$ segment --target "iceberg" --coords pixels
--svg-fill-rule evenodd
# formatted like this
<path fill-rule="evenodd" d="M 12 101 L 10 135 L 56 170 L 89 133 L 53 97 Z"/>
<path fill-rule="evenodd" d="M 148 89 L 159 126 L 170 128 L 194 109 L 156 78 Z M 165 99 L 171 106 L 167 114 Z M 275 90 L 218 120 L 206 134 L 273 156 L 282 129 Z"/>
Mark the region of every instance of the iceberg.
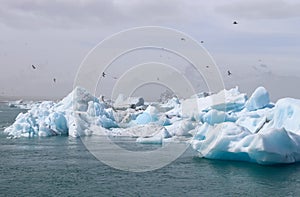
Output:
<path fill-rule="evenodd" d="M 248 99 L 247 95 L 239 92 L 238 87 L 228 90 L 223 90 L 218 93 L 197 94 L 189 98 L 180 100 L 174 97 L 163 103 L 157 103 L 145 104 L 142 97 L 126 98 L 119 96 L 117 100 L 108 104 L 102 99 L 97 98 L 82 88 L 78 87 L 59 102 L 47 101 L 31 103 L 30 108 L 26 113 L 20 113 L 13 124 L 3 131 L 8 135 L 14 137 L 31 137 L 38 136 L 43 137 L 61 135 L 76 137 L 91 135 L 127 136 L 136 138 L 136 143 L 147 144 L 161 144 L 181 141 L 188 142 L 196 153 L 201 157 L 212 159 L 232 160 L 253 162 L 265 165 L 283 163 L 292 163 L 300 161 L 300 100 L 291 98 L 282 98 L 274 104 L 270 102 L 269 94 L 264 87 L 258 87 Z"/>
<path fill-rule="evenodd" d="M 230 122 L 224 122 L 215 127 L 209 127 L 206 125 L 202 128 L 192 142 L 192 147 L 199 152 L 200 156 L 211 159 L 232 160 L 254 162 L 261 164 L 293 163 L 299 161 L 300 157 L 300 151 L 299 147 L 300 143 L 300 136 L 294 133 L 287 131 L 283 128 L 279 129 L 267 129 L 257 134 L 253 134 L 246 129 Z"/>
<path fill-rule="evenodd" d="M 89 127 L 92 125 L 98 125 L 105 128 L 117 127 L 117 124 L 111 111 L 105 103 L 101 102 L 95 97 L 82 88 L 77 87 L 66 97 L 57 103 L 50 101 L 44 101 L 44 102 L 35 104 L 28 112 L 19 114 L 13 124 L 4 130 L 4 132 L 11 136 L 18 137 L 48 136 L 61 135 L 67 135 L 75 137 L 90 134 Z"/>
<path fill-rule="evenodd" d="M 192 146 L 199 154 L 202 157 L 213 159 L 234 160 L 252 162 L 263 164 L 267 164 L 292 163 L 300 161 L 300 118 L 300 100 L 289 98 L 284 98 L 277 101 L 274 105 L 270 103 L 268 92 L 263 87 L 258 87 L 246 103 L 245 108 L 238 112 L 234 112 L 238 118 L 234 122 L 227 121 L 224 117 L 224 121 L 216 124 L 210 124 L 211 122 L 207 121 L 201 126 L 196 128 L 196 133 L 191 141 Z M 221 115 L 216 114 L 217 117 Z"/>

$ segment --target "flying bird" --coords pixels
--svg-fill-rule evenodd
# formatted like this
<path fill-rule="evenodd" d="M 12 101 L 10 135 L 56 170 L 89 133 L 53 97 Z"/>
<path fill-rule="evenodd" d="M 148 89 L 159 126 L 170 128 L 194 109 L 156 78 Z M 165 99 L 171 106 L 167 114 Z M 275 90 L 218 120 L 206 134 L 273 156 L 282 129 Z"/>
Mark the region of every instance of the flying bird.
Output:
<path fill-rule="evenodd" d="M 32 68 L 35 69 L 36 69 L 36 66 L 32 65 Z"/>
<path fill-rule="evenodd" d="M 105 77 L 106 75 L 106 73 L 104 72 L 102 72 L 102 77 Z"/>
<path fill-rule="evenodd" d="M 200 43 L 204 43 L 204 41 L 200 41 Z"/>
<path fill-rule="evenodd" d="M 232 74 L 230 70 L 227 71 L 228 76 L 230 76 Z"/>
<path fill-rule="evenodd" d="M 185 38 L 181 38 L 182 41 L 185 41 Z"/>
<path fill-rule="evenodd" d="M 56 78 L 53 78 L 53 82 L 55 83 L 56 82 Z"/>
<path fill-rule="evenodd" d="M 239 23 L 236 21 L 234 21 L 233 24 L 235 24 L 235 25 Z"/>

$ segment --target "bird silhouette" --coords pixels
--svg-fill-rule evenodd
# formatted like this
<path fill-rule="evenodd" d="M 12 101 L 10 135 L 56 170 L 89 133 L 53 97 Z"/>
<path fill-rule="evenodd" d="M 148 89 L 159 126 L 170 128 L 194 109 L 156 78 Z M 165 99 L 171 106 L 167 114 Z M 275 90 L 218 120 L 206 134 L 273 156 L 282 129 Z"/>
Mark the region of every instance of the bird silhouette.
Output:
<path fill-rule="evenodd" d="M 32 65 L 32 68 L 35 69 L 36 69 L 36 66 Z"/>
<path fill-rule="evenodd" d="M 200 41 L 200 43 L 204 43 L 204 41 Z"/>
<path fill-rule="evenodd" d="M 235 25 L 239 23 L 236 21 L 234 21 L 233 24 L 235 24 Z"/>
<path fill-rule="evenodd" d="M 56 78 L 53 78 L 53 82 L 55 83 L 56 82 Z"/>
<path fill-rule="evenodd" d="M 181 38 L 182 41 L 185 41 L 185 38 Z"/>
<path fill-rule="evenodd" d="M 228 76 L 232 75 L 231 71 L 229 69 L 227 72 Z"/>
<path fill-rule="evenodd" d="M 104 72 L 102 72 L 102 77 L 105 77 L 106 75 L 106 73 Z"/>

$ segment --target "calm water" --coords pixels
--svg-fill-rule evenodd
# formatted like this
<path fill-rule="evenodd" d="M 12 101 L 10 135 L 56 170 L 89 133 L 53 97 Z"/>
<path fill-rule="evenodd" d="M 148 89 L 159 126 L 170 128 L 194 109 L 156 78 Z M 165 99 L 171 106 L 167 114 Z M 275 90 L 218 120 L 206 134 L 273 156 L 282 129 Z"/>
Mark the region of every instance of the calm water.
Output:
<path fill-rule="evenodd" d="M 263 166 L 240 162 L 216 161 L 196 158 L 191 156 L 184 156 L 166 167 L 152 172 L 138 173 L 125 172 L 113 169 L 101 163 L 90 154 L 79 139 L 64 137 L 34 138 L 22 139 L 7 139 L 0 131 L 0 196 L 123 196 L 236 196 L 300 196 L 300 164 L 276 166 Z M 0 128 L 9 125 L 20 111 L 0 104 Z M 147 149 L 158 147 L 137 145 L 132 140 L 126 139 L 122 146 L 126 145 L 130 148 L 134 147 Z"/>

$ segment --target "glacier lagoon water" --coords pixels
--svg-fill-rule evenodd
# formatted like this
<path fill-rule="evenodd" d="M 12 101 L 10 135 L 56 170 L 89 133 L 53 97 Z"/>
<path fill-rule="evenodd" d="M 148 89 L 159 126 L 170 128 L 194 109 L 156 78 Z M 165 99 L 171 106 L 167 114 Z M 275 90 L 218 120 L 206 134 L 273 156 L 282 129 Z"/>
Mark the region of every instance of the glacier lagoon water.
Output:
<path fill-rule="evenodd" d="M 2 133 L 3 128 L 10 125 L 21 110 L 16 108 L 10 108 L 6 105 L 0 104 L 0 196 L 99 196 L 223 196 L 236 196 L 240 195 L 255 196 L 298 196 L 300 192 L 300 164 L 265 166 L 243 162 L 222 161 L 202 159 L 186 154 L 169 165 L 161 169 L 149 172 L 139 173 L 126 172 L 114 169 L 98 161 L 84 146 L 79 138 L 57 136 L 59 137 L 9 139 Z M 159 145 L 147 145 L 137 144 L 134 139 L 126 138 L 116 138 L 115 141 L 121 146 L 130 149 L 146 150 L 159 148 Z"/>

